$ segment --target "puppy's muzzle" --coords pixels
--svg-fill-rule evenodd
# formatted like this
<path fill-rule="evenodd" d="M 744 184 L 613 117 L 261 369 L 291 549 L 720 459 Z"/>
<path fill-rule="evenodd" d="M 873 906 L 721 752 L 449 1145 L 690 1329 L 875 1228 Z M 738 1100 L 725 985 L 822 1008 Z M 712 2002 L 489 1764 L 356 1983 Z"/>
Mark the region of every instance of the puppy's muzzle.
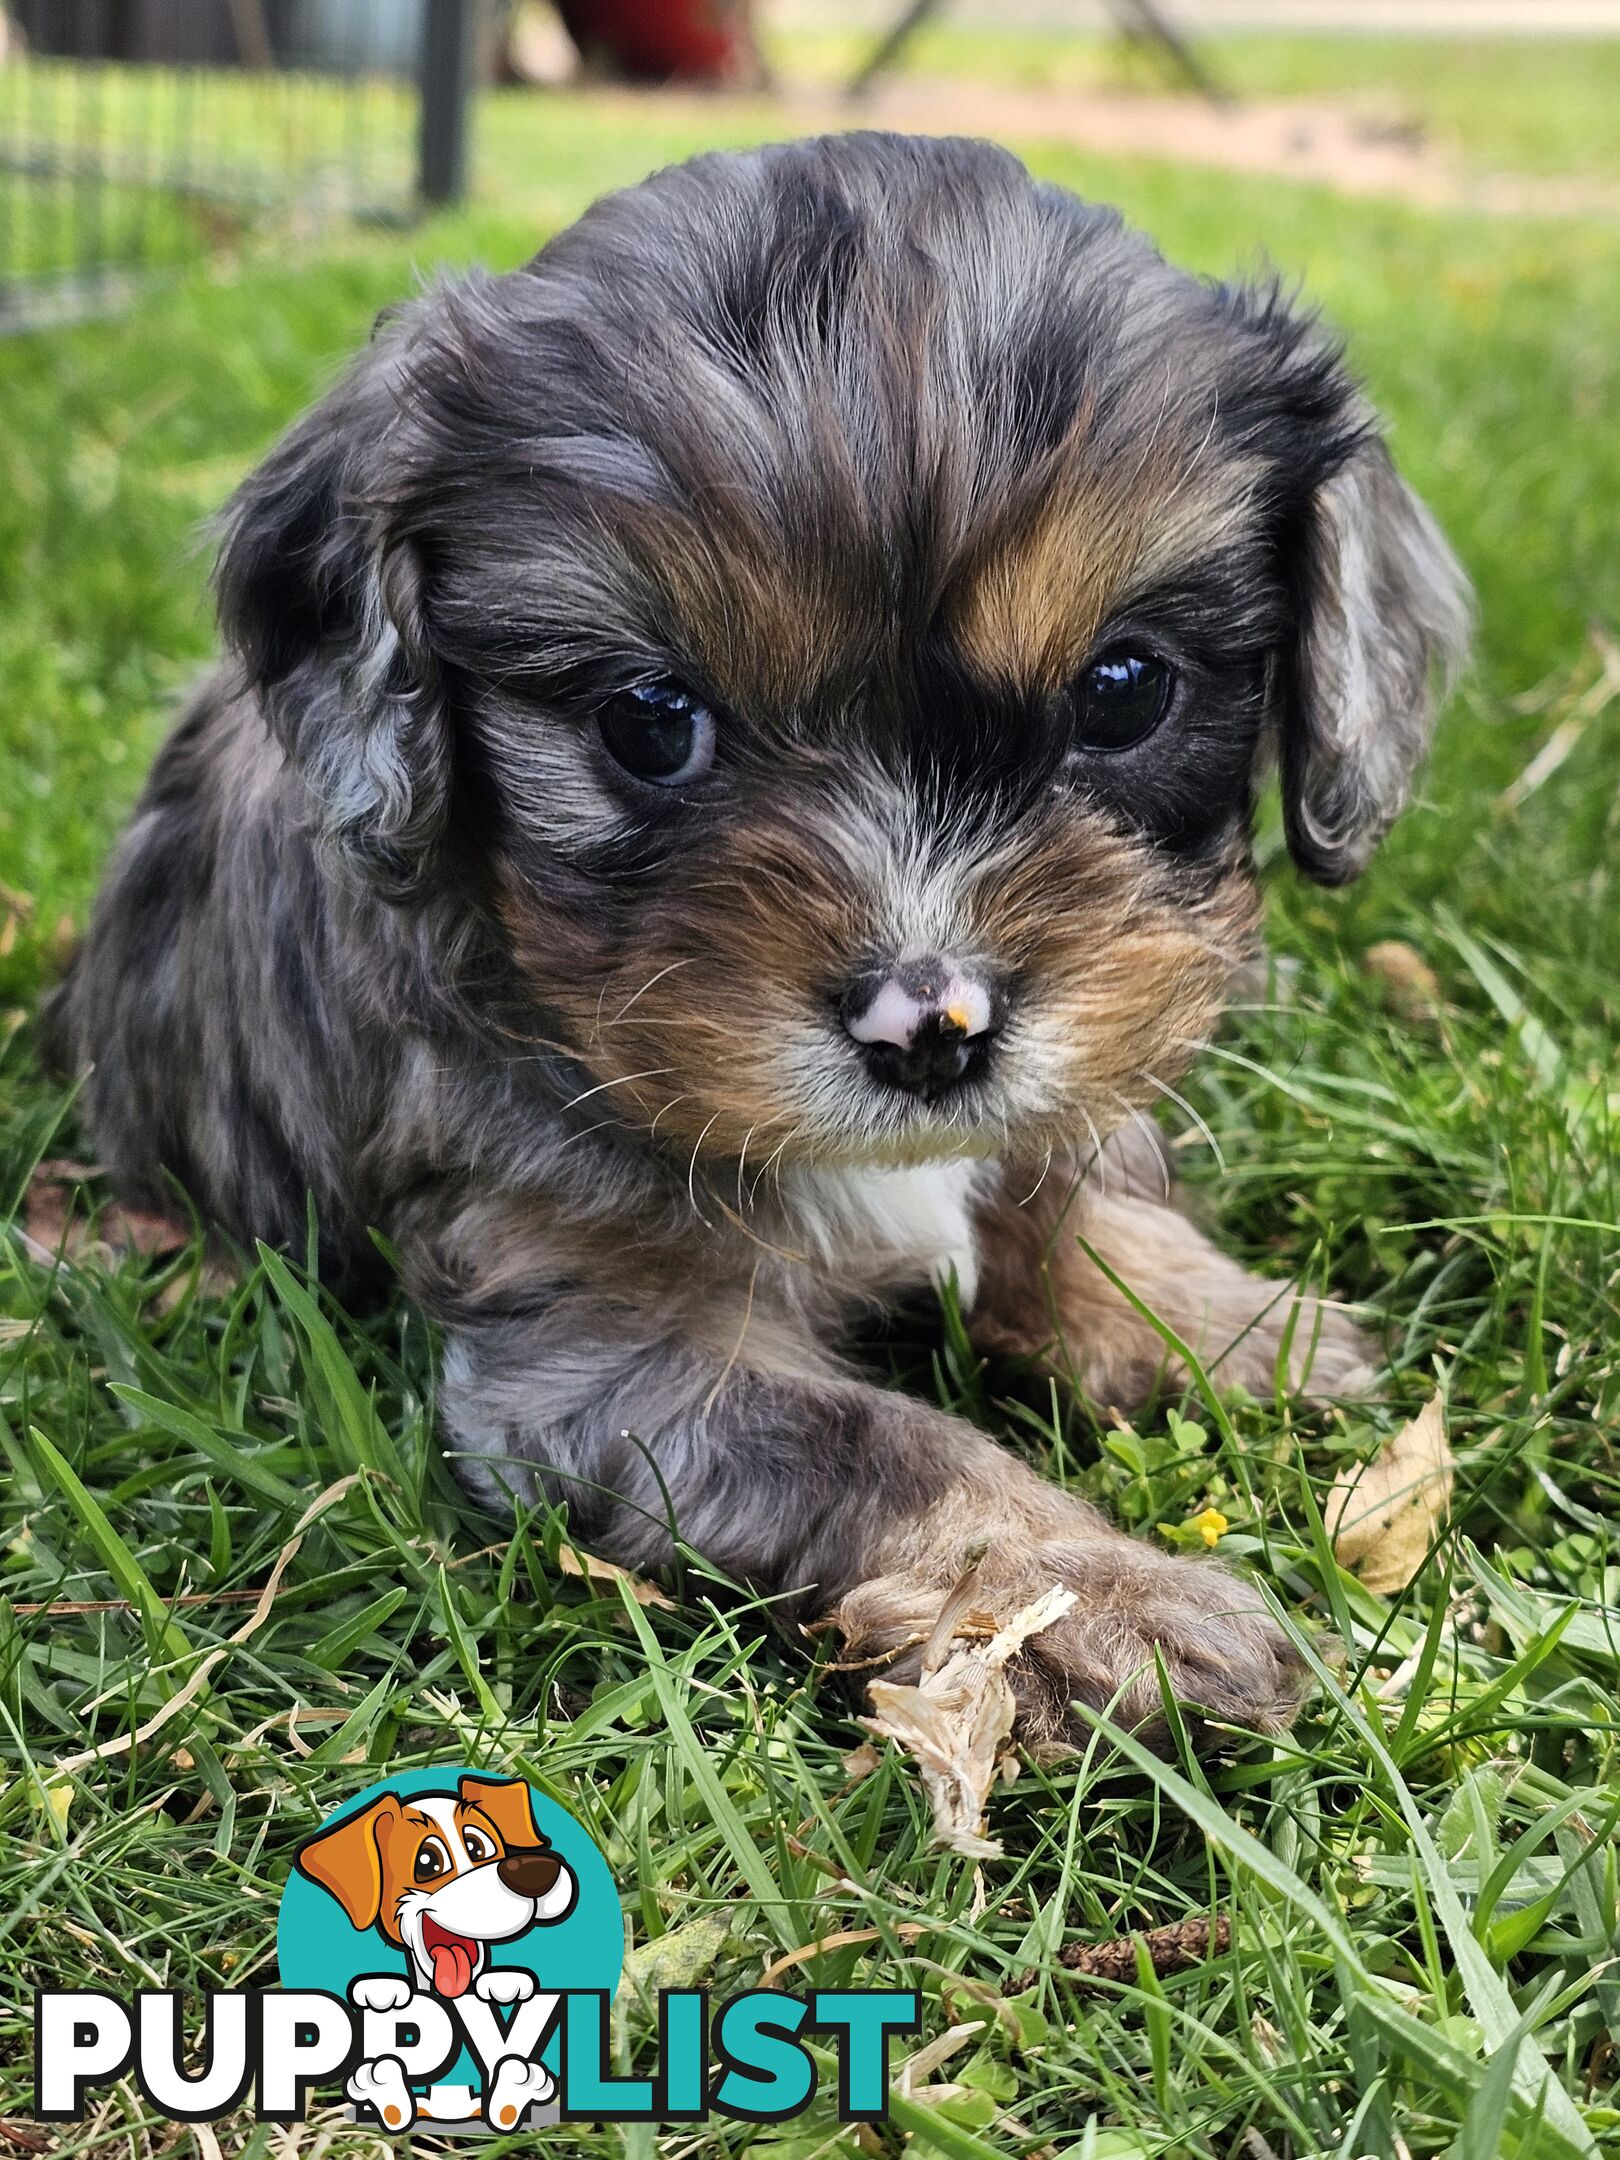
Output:
<path fill-rule="evenodd" d="M 556 1886 L 557 1878 L 562 1872 L 562 1863 L 554 1852 L 547 1852 L 539 1846 L 523 1846 L 495 1862 L 495 1871 L 508 1890 L 514 1890 L 519 1897 L 542 1898 Z"/>
<path fill-rule="evenodd" d="M 979 974 L 951 960 L 931 955 L 897 963 L 886 969 L 868 969 L 854 979 L 839 999 L 839 1014 L 847 1034 L 859 1046 L 866 1069 L 877 1081 L 932 1102 L 984 1074 L 989 1064 L 999 1015 L 997 994 Z"/>

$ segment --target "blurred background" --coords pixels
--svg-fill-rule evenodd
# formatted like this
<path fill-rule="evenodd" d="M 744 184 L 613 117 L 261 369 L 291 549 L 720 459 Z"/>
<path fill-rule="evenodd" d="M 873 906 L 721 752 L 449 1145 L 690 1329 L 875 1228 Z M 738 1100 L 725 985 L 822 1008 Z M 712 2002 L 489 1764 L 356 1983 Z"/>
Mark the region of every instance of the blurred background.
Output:
<path fill-rule="evenodd" d="M 334 0 L 9 0 L 0 11 L 0 328 L 37 326 L 118 301 L 139 279 L 275 233 L 305 241 L 317 222 L 339 216 L 386 224 L 471 198 L 546 209 L 579 168 L 565 131 L 593 110 L 607 131 L 683 128 L 696 138 L 854 124 L 968 131 L 1325 183 L 1352 195 L 1547 211 L 1603 204 L 1620 178 L 1620 125 L 1615 122 L 1617 0 L 933 0 Z"/>
<path fill-rule="evenodd" d="M 1007 141 L 1044 174 L 1118 203 L 1182 260 L 1215 274 L 1267 260 L 1309 282 L 1391 416 L 1401 457 L 1452 527 L 1484 599 L 1484 661 L 1467 695 L 1481 727 L 1451 730 L 1476 795 L 1501 794 L 1555 733 L 1555 762 L 1590 753 L 1608 724 L 1620 494 L 1614 370 L 1620 327 L 1620 0 L 827 0 L 18 0 L 0 8 L 0 1009 L 22 1007 L 65 944 L 172 702 L 212 639 L 198 527 L 283 423 L 320 390 L 384 304 L 440 265 L 516 263 L 599 192 L 700 148 L 857 124 L 978 133 Z M 1403 907 L 1456 875 L 1451 834 L 1435 828 L 1395 856 Z M 1537 859 L 1585 864 L 1601 835 L 1590 790 L 1561 812 Z M 1501 899 L 1494 868 L 1481 874 L 1481 905 Z"/>

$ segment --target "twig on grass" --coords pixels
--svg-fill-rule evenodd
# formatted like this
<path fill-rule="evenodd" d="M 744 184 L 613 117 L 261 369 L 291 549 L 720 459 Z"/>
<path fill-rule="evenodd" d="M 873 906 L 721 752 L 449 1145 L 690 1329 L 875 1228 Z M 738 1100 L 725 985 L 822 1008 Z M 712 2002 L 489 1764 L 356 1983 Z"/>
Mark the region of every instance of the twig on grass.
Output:
<path fill-rule="evenodd" d="M 1187 1970 L 1203 1962 L 1208 1955 L 1224 1953 L 1231 1945 L 1231 1926 L 1228 1917 L 1220 1914 L 1213 1921 L 1202 1915 L 1156 1928 L 1091 1943 L 1068 1945 L 1059 1952 L 1054 1970 L 1080 1980 L 1097 1979 L 1128 1984 L 1137 1976 L 1139 1949 L 1145 1951 L 1154 1974 L 1161 1977 Z M 1015 1985 L 1013 1993 L 1020 1993 L 1037 1982 L 1040 1969 L 1031 1967 Z"/>

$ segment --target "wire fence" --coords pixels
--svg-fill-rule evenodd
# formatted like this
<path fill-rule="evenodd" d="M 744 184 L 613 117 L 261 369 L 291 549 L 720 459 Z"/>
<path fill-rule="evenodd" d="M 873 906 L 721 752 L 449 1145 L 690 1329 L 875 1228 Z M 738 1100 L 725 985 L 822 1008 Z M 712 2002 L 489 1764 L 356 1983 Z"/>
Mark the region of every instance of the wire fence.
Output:
<path fill-rule="evenodd" d="M 0 0 L 0 331 L 21 329 L 103 310 L 149 279 L 235 246 L 273 221 L 311 223 L 337 216 L 403 222 L 425 201 L 453 201 L 463 190 L 477 0 Z"/>

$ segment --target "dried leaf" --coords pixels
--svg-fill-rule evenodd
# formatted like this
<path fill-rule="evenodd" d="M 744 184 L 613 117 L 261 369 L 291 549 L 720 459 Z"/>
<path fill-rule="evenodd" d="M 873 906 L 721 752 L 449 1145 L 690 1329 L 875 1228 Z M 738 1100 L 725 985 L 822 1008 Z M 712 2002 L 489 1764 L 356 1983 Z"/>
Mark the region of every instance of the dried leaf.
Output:
<path fill-rule="evenodd" d="M 883 1928 L 872 1927 L 837 1931 L 785 1953 L 763 1968 L 758 1984 L 761 1989 L 770 1989 L 784 1973 L 830 1951 L 870 1942 L 881 1941 L 888 1935 L 906 1941 L 944 1930 L 945 1922 L 891 1922 Z"/>
<path fill-rule="evenodd" d="M 564 1573 L 596 1583 L 626 1585 L 639 1605 L 669 1610 L 677 1609 L 674 1601 L 655 1585 L 603 1559 L 566 1544 L 559 1548 L 558 1565 Z"/>
<path fill-rule="evenodd" d="M 195 1234 L 192 1225 L 164 1215 L 110 1203 L 98 1208 L 80 1198 L 80 1189 L 104 1174 L 99 1166 L 66 1159 L 43 1159 L 30 1179 L 23 1212 L 23 1229 L 41 1263 L 61 1257 L 73 1263 L 99 1255 L 133 1254 L 146 1258 L 165 1260 L 187 1248 Z M 208 1257 L 202 1267 L 197 1287 L 205 1298 L 223 1297 L 239 1284 L 238 1270 L 217 1257 Z M 190 1291 L 189 1281 L 167 1283 L 158 1300 L 159 1312 L 171 1311 Z"/>
<path fill-rule="evenodd" d="M 902 2094 L 914 2096 L 924 2088 L 932 2073 L 986 2031 L 990 2020 L 978 2017 L 953 2026 L 919 2048 L 899 2066 L 897 2085 Z"/>
<path fill-rule="evenodd" d="M 846 1791 L 875 1772 L 879 1764 L 878 1753 L 871 1740 L 866 1740 L 841 1758 L 847 1781 Z"/>
<path fill-rule="evenodd" d="M 620 1980 L 633 1999 L 655 2003 L 660 1990 L 694 1988 L 707 1976 L 726 1944 L 732 1926 L 729 1912 L 708 1913 L 663 1935 L 638 1944 L 626 1954 Z"/>
<path fill-rule="evenodd" d="M 1405 1589 L 1419 1570 L 1448 1509 L 1456 1467 L 1446 1437 L 1443 1397 L 1437 1392 L 1412 1421 L 1400 1430 L 1370 1462 L 1339 1473 L 1324 1508 L 1324 1524 L 1341 1565 L 1355 1567 L 1364 1586 L 1382 1595 Z"/>
<path fill-rule="evenodd" d="M 75 1205 L 80 1187 L 100 1174 L 95 1167 L 64 1160 L 41 1161 L 29 1183 L 24 1209 L 24 1229 L 38 1246 L 79 1259 L 97 1244 L 150 1257 L 165 1257 L 186 1247 L 193 1234 L 190 1226 L 161 1215 L 111 1204 L 100 1209 L 93 1224 L 87 1211 Z"/>
<path fill-rule="evenodd" d="M 1371 945 L 1362 956 L 1362 971 L 1381 985 L 1391 1006 L 1408 1019 L 1431 1018 L 1439 1011 L 1442 1000 L 1441 986 L 1434 970 L 1410 944 L 1391 939 Z"/>
<path fill-rule="evenodd" d="M 926 1657 L 920 1682 L 913 1687 L 874 1679 L 868 1687 L 874 1714 L 859 1721 L 874 1735 L 895 1740 L 915 1757 L 933 1811 L 936 1841 L 975 1859 L 997 1857 L 1002 1849 L 983 1832 L 986 1802 L 1013 1727 L 1016 1704 L 1005 1668 L 1025 1643 L 1067 1613 L 1076 1602 L 1075 1592 L 1057 1584 L 1001 1626 L 988 1640 L 976 1639 L 949 1654 L 932 1670 Z"/>

